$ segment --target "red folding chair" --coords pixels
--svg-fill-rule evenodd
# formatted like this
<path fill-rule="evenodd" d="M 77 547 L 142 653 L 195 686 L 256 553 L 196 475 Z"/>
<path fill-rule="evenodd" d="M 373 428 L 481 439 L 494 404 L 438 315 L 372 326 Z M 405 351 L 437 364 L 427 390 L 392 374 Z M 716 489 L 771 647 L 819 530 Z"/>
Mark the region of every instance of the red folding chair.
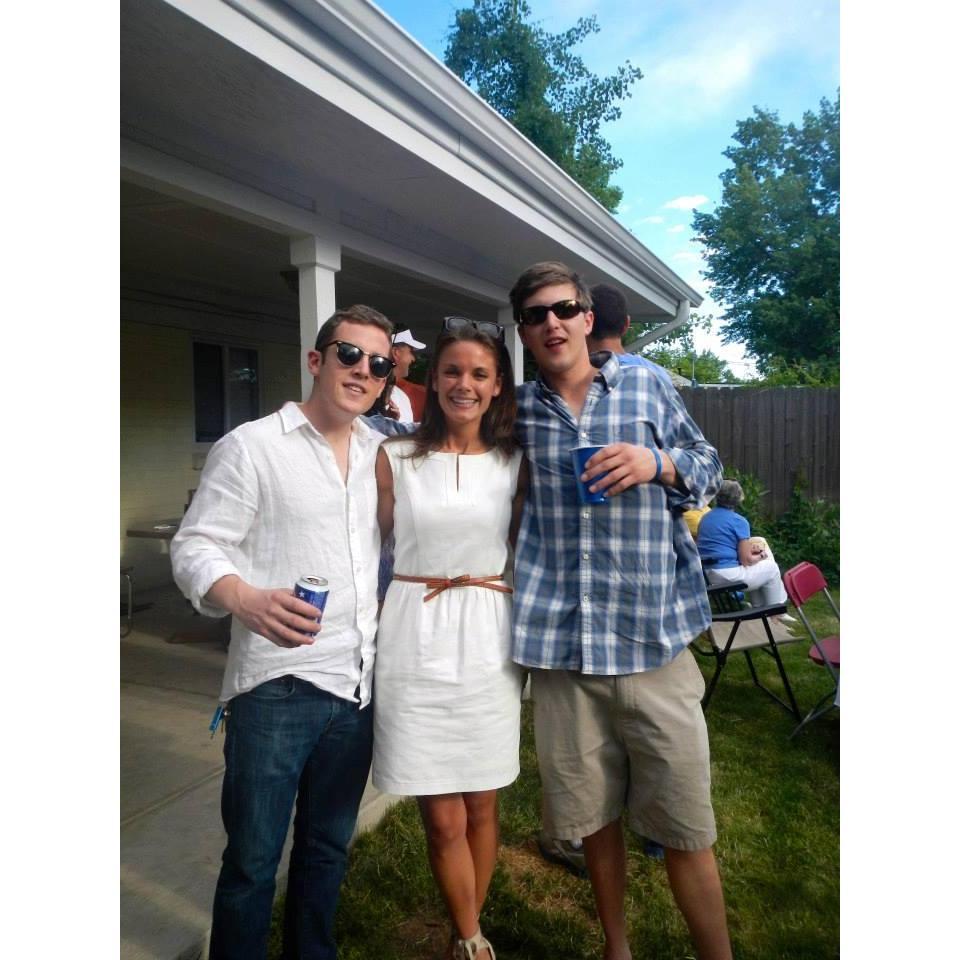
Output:
<path fill-rule="evenodd" d="M 825 596 L 837 619 L 838 631 L 840 616 L 839 610 L 829 591 L 823 575 L 815 565 L 802 561 L 784 574 L 783 581 L 788 595 L 813 642 L 808 651 L 808 658 L 817 665 L 826 667 L 833 680 L 833 689 L 823 696 L 792 733 L 791 737 L 795 736 L 805 725 L 822 715 L 838 704 L 840 672 L 840 633 L 820 638 L 803 610 L 803 605 L 820 592 Z"/>

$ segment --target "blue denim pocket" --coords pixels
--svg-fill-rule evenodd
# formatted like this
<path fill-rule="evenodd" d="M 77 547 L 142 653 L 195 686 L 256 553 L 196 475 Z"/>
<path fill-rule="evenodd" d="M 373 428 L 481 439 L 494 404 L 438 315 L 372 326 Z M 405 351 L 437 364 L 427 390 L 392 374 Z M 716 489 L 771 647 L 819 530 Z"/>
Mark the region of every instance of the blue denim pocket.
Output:
<path fill-rule="evenodd" d="M 247 692 L 252 699 L 267 700 L 280 700 L 285 699 L 293 695 L 296 689 L 296 678 L 290 675 L 286 675 L 265 682 Z"/>

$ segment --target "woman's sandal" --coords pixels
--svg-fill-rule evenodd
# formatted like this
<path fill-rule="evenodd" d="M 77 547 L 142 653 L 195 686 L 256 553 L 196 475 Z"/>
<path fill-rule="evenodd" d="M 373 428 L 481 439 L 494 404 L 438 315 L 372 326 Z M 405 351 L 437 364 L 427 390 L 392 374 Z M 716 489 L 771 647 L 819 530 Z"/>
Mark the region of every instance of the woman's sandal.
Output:
<path fill-rule="evenodd" d="M 456 938 L 454 942 L 453 960 L 475 960 L 479 952 L 485 948 L 489 951 L 490 960 L 496 960 L 494 949 L 479 929 L 471 938 Z"/>

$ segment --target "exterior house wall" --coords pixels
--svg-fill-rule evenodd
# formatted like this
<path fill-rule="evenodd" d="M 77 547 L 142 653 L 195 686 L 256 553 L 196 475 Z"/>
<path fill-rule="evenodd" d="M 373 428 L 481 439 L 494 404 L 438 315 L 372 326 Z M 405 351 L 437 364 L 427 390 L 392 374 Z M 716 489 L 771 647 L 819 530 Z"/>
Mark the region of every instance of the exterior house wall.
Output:
<path fill-rule="evenodd" d="M 190 488 L 197 488 L 208 445 L 194 442 L 193 374 L 192 344 L 197 338 L 221 342 L 233 340 L 200 316 L 177 310 L 177 316 L 150 317 L 151 322 L 139 322 L 138 315 L 137 305 L 125 305 L 121 322 L 120 462 L 121 472 L 120 535 L 121 565 L 133 565 L 135 582 L 139 588 L 171 582 L 168 544 L 162 540 L 126 537 L 127 528 L 148 526 L 168 518 L 179 518 L 183 513 Z M 279 408 L 288 399 L 300 399 L 299 348 L 294 329 L 291 344 L 244 338 L 241 343 L 259 349 L 262 416 Z"/>

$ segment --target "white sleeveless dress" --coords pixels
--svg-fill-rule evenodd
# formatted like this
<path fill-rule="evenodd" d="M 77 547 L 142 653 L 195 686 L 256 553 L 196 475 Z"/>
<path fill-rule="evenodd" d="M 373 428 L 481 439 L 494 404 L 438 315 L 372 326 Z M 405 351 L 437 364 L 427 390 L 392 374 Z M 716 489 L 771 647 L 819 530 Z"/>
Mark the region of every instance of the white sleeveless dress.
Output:
<path fill-rule="evenodd" d="M 519 774 L 519 742 L 522 671 L 511 660 L 512 595 L 477 586 L 452 587 L 426 602 L 427 585 L 393 580 L 388 588 L 379 623 L 375 672 L 373 782 L 378 789 L 398 795 L 424 795 L 494 789 L 511 783 Z M 394 473 L 395 574 L 426 577 L 487 576 L 504 573 L 508 560 L 508 533 L 521 455 L 518 450 L 508 461 L 495 451 L 474 455 L 432 453 L 422 460 L 403 457 L 414 447 L 409 440 L 382 445 Z M 513 585 L 510 572 L 500 584 Z"/>

